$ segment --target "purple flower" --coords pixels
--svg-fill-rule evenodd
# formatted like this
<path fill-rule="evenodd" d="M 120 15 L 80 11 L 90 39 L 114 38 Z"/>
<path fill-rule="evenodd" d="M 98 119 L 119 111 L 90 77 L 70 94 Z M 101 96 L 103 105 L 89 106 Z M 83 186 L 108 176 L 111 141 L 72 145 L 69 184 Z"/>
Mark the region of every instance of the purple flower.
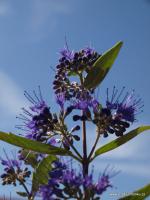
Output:
<path fill-rule="evenodd" d="M 57 103 L 60 107 L 63 112 L 64 108 L 65 96 L 65 94 L 64 93 L 60 93 L 56 95 L 56 101 Z"/>
<path fill-rule="evenodd" d="M 93 54 L 94 53 L 94 49 L 90 47 L 87 47 L 83 49 L 85 56 L 88 56 Z"/>
<path fill-rule="evenodd" d="M 77 174 L 74 169 L 68 169 L 64 171 L 62 179 L 62 183 L 65 185 L 67 185 L 77 188 L 75 187 L 80 187 L 82 183 L 82 176 L 81 174 Z"/>
<path fill-rule="evenodd" d="M 93 187 L 93 173 L 91 173 L 91 174 L 86 176 L 83 180 L 83 183 L 84 187 L 89 188 L 87 189 L 92 189 Z"/>
<path fill-rule="evenodd" d="M 74 104 L 74 108 L 77 109 L 79 109 L 85 111 L 87 111 L 89 105 L 89 101 L 88 100 L 80 99 L 81 100 L 77 100 Z"/>
<path fill-rule="evenodd" d="M 22 182 L 23 180 L 23 182 L 27 181 L 25 179 L 30 176 L 31 172 L 27 170 L 29 169 L 27 168 L 23 169 L 21 168 L 22 166 L 22 162 L 19 160 L 13 159 L 9 159 L 8 155 L 7 154 L 4 149 L 4 151 L 6 158 L 7 159 L 4 159 L 0 158 L 1 163 L 4 167 L 4 173 L 1 174 L 2 184 L 3 185 L 13 184 L 15 187 L 17 181 Z"/>
<path fill-rule="evenodd" d="M 111 99 L 109 99 L 108 90 L 107 88 L 107 99 L 106 104 L 107 108 L 113 111 L 114 117 L 118 119 L 122 120 L 122 119 L 129 122 L 134 122 L 136 120 L 136 116 L 139 112 L 143 106 L 143 104 L 141 98 L 136 98 L 134 90 L 131 93 L 127 92 L 122 99 L 123 100 L 120 100 L 122 95 L 123 95 L 125 87 L 124 89 L 124 86 L 120 92 L 114 87 Z"/>
<path fill-rule="evenodd" d="M 110 179 L 109 175 L 107 175 L 103 174 L 99 179 L 96 185 L 95 186 L 96 193 L 100 195 L 107 190 L 108 187 L 112 187 L 112 185 L 110 183 Z"/>
<path fill-rule="evenodd" d="M 57 143 L 61 140 L 60 139 L 54 138 L 55 137 L 51 138 L 48 142 L 48 144 L 55 146 L 57 144 L 59 144 Z"/>
<path fill-rule="evenodd" d="M 42 102 L 38 102 L 38 104 L 34 104 L 36 105 L 30 107 L 30 109 L 34 112 L 40 113 L 45 107 L 47 107 L 46 103 L 44 102 L 46 101 L 40 101 Z"/>
<path fill-rule="evenodd" d="M 67 60 L 71 61 L 72 60 L 74 56 L 74 52 L 69 50 L 68 46 L 64 48 L 60 51 L 61 56 L 65 58 Z"/>
<path fill-rule="evenodd" d="M 103 174 L 99 179 L 97 183 L 94 183 L 93 178 L 93 173 L 94 171 L 92 170 L 91 174 L 84 177 L 83 175 L 74 168 L 72 168 L 72 164 L 70 167 L 68 162 L 60 161 L 58 160 L 52 163 L 52 169 L 49 173 L 50 176 L 49 181 L 47 185 L 41 187 L 40 192 L 42 195 L 43 199 L 44 199 L 48 198 L 46 195 L 47 195 L 51 196 L 49 198 L 52 199 L 50 198 L 55 197 L 56 198 L 61 196 L 63 200 L 64 199 L 65 199 L 63 195 L 66 191 L 71 191 L 72 195 L 74 195 L 73 192 L 74 191 L 76 195 L 79 191 L 81 194 L 85 188 L 91 192 L 92 196 L 94 191 L 94 198 L 96 194 L 97 195 L 101 195 L 104 191 L 106 191 L 108 187 L 112 187 L 111 183 L 110 185 L 110 180 L 111 176 L 107 174 L 106 173 L 106 169 Z M 72 197 L 74 196 L 70 196 L 70 198 Z"/>
<path fill-rule="evenodd" d="M 39 192 L 42 197 L 43 200 L 50 200 L 48 199 L 52 200 L 57 198 L 54 198 L 60 193 L 61 195 L 61 189 L 58 189 L 58 187 L 62 179 L 63 173 L 66 168 L 67 168 L 66 164 L 61 162 L 57 160 L 55 161 L 54 161 L 52 165 L 52 169 L 49 173 L 50 178 L 49 179 L 48 184 L 46 185 L 41 186 Z"/>
<path fill-rule="evenodd" d="M 24 93 L 25 96 L 29 101 L 32 105 L 31 107 L 30 105 L 30 110 L 34 112 L 39 113 L 46 107 L 47 107 L 47 106 L 44 100 L 43 99 L 41 92 L 41 90 L 39 86 L 38 94 L 34 91 L 33 90 L 34 97 L 32 97 L 26 90 Z"/>
<path fill-rule="evenodd" d="M 53 164 L 53 169 L 59 168 L 59 169 L 63 170 L 67 168 L 67 164 L 64 162 L 62 162 L 58 160 L 56 161 L 54 161 Z"/>
<path fill-rule="evenodd" d="M 41 186 L 39 191 L 40 195 L 41 196 L 43 200 L 55 200 L 55 198 L 51 196 L 53 196 L 53 190 L 48 186 L 50 185 L 44 185 L 42 186 Z"/>
<path fill-rule="evenodd" d="M 87 98 L 83 99 L 85 98 L 81 99 L 79 99 L 75 101 L 74 101 L 73 105 L 75 109 L 79 109 L 85 111 L 86 111 L 90 108 L 92 108 L 94 112 L 97 112 L 98 110 L 99 104 L 97 100 L 91 97 L 92 98 L 87 99 L 89 98 L 85 99 Z"/>
<path fill-rule="evenodd" d="M 50 131 L 53 131 L 54 127 L 54 123 L 55 124 L 58 122 L 56 114 L 54 117 L 50 111 L 50 109 L 43 99 L 40 88 L 39 89 L 38 95 L 34 90 L 33 92 L 34 96 L 32 97 L 29 93 L 25 92 L 25 95 L 32 105 L 32 106 L 29 107 L 30 110 L 23 108 L 23 114 L 20 114 L 19 119 L 23 120 L 23 125 L 20 125 L 16 126 L 16 127 L 25 131 L 26 131 L 26 136 L 27 138 L 39 141 L 49 141 L 49 137 L 50 138 L 54 135 L 50 135 Z"/>
<path fill-rule="evenodd" d="M 90 103 L 90 105 L 93 109 L 94 114 L 95 113 L 98 112 L 99 108 L 99 104 L 100 105 L 98 101 L 96 99 L 92 99 Z"/>
<path fill-rule="evenodd" d="M 9 158 L 6 152 L 4 151 L 6 158 L 7 159 L 4 159 L 0 157 L 1 164 L 6 167 L 8 168 L 6 169 L 11 168 L 18 168 L 19 170 L 20 166 L 21 168 L 22 162 L 16 159 L 9 159 Z"/>

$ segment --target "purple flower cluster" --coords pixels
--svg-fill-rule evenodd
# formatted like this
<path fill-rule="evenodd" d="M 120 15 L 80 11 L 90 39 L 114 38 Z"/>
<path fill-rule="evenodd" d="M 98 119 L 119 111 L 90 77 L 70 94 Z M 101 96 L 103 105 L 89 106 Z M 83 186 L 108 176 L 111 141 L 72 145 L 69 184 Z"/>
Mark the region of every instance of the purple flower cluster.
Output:
<path fill-rule="evenodd" d="M 75 131 L 78 131 L 81 127 L 77 125 L 74 127 L 69 131 L 68 132 L 66 125 L 62 126 L 62 121 L 75 107 L 71 105 L 65 109 L 65 101 L 66 101 L 64 93 L 60 93 L 56 95 L 56 101 L 57 103 L 60 107 L 60 111 L 59 118 L 56 114 L 52 114 L 49 107 L 43 99 L 41 94 L 40 87 L 39 89 L 39 94 L 37 94 L 34 90 L 34 96 L 32 97 L 29 93 L 25 92 L 25 95 L 32 105 L 32 106 L 29 107 L 30 110 L 23 108 L 23 114 L 20 114 L 19 119 L 23 120 L 23 125 L 17 125 L 16 127 L 25 131 L 26 133 L 26 137 L 30 139 L 35 140 L 49 144 L 55 146 L 63 144 L 64 148 L 69 149 L 71 144 L 73 143 L 73 140 L 79 141 L 81 137 L 71 134 Z M 62 133 L 65 131 L 67 138 L 67 140 Z"/>
<path fill-rule="evenodd" d="M 67 128 L 61 126 L 65 118 L 74 110 L 79 110 L 83 111 L 81 116 L 77 115 L 72 116 L 74 121 L 80 120 L 84 121 L 87 120 L 93 122 L 97 127 L 97 132 L 104 135 L 104 137 L 107 137 L 109 133 L 113 134 L 114 133 L 118 136 L 122 136 L 128 127 L 136 120 L 136 116 L 139 112 L 143 106 L 141 99 L 135 97 L 134 90 L 130 93 L 126 93 L 122 99 L 124 88 L 119 92 L 114 86 L 112 94 L 110 99 L 107 88 L 107 95 L 106 106 L 100 105 L 99 100 L 95 98 L 95 89 L 89 90 L 83 86 L 83 82 L 85 73 L 88 73 L 94 63 L 100 55 L 91 48 L 88 47 L 77 52 L 71 51 L 69 49 L 67 45 L 60 53 L 61 56 L 59 60 L 59 64 L 55 67 L 57 68 L 55 79 L 53 83 L 53 88 L 55 92 L 56 102 L 60 108 L 59 120 L 57 115 L 53 115 L 50 111 L 50 109 L 43 99 L 39 87 L 39 96 L 34 91 L 34 98 L 25 91 L 25 95 L 32 104 L 30 111 L 23 109 L 25 115 L 20 116 L 24 121 L 24 127 L 28 129 L 27 132 L 26 137 L 51 144 L 56 145 L 58 141 L 62 142 L 64 147 L 68 149 L 71 143 L 73 143 L 73 139 L 78 138 L 72 136 L 68 130 L 65 131 L 68 137 L 68 140 L 65 139 L 60 132 L 59 139 L 57 140 L 55 136 L 58 135 L 56 130 L 55 132 L 55 128 L 58 130 Z M 70 75 L 76 75 L 80 79 L 80 83 L 70 80 Z"/>
<path fill-rule="evenodd" d="M 38 98 L 38 96 L 34 91 L 34 97 L 33 97 L 26 92 L 25 91 L 25 95 L 29 101 L 33 104 L 30 108 L 30 111 L 24 108 L 23 109 L 24 114 L 21 114 L 18 118 L 23 120 L 24 125 L 20 125 L 16 126 L 17 128 L 22 129 L 26 131 L 26 135 L 25 136 L 30 139 L 36 140 L 42 142 L 55 146 L 59 145 L 59 144 L 64 146 L 64 148 L 68 149 L 70 148 L 70 144 L 73 144 L 73 140 L 79 141 L 80 137 L 77 135 L 71 134 L 74 132 L 79 130 L 80 126 L 77 125 L 74 127 L 69 131 L 66 129 L 65 124 L 63 128 L 62 123 L 63 118 L 66 114 L 67 117 L 68 108 L 72 108 L 69 106 L 65 112 L 64 108 L 65 109 L 64 105 L 65 101 L 65 97 L 63 93 L 58 94 L 56 97 L 56 101 L 60 107 L 61 109 L 59 117 L 59 119 L 56 114 L 51 113 L 49 108 L 43 99 L 40 91 L 40 95 Z M 60 132 L 64 132 L 65 130 L 66 137 Z M 35 97 L 38 101 L 34 100 Z M 74 109 L 73 106 L 72 109 Z"/>
<path fill-rule="evenodd" d="M 77 52 L 70 51 L 67 47 L 60 52 L 61 56 L 60 60 L 59 58 L 59 63 L 56 67 L 57 69 L 55 79 L 53 83 L 53 89 L 54 89 L 56 94 L 60 93 L 64 93 L 67 100 L 70 100 L 71 98 L 76 96 L 79 92 L 80 89 L 81 91 L 80 85 L 75 82 L 75 84 L 70 82 L 69 77 L 69 76 L 74 75 L 80 75 L 78 74 L 82 71 L 84 71 L 87 73 L 91 68 L 91 67 L 100 55 L 92 49 L 88 47 L 89 48 L 82 49 L 81 51 Z"/>
<path fill-rule="evenodd" d="M 2 185 L 6 185 L 13 184 L 15 186 L 16 186 L 16 182 L 19 181 L 19 183 L 25 182 L 26 180 L 26 178 L 30 177 L 31 172 L 27 169 L 29 168 L 22 169 L 22 162 L 16 159 L 9 159 L 9 158 L 5 152 L 6 156 L 6 159 L 0 158 L 1 163 L 4 167 L 4 172 L 2 175 L 1 173 Z"/>
<path fill-rule="evenodd" d="M 101 196 L 107 189 L 112 187 L 110 180 L 112 176 L 105 171 L 98 179 L 96 183 L 94 180 L 94 170 L 89 174 L 88 174 L 90 163 L 96 156 L 93 156 L 100 135 L 106 137 L 110 134 L 114 134 L 118 137 L 123 136 L 127 129 L 136 119 L 136 115 L 142 111 L 143 104 L 141 99 L 136 97 L 134 91 L 128 92 L 123 96 L 125 87 L 119 92 L 114 86 L 111 97 L 107 88 L 107 99 L 104 107 L 95 96 L 96 88 L 89 89 L 85 87 L 85 83 L 86 77 L 94 65 L 94 64 L 101 55 L 93 49 L 88 47 L 76 52 L 70 51 L 67 45 L 60 53 L 60 57 L 58 65 L 56 67 L 56 74 L 53 83 L 53 88 L 55 93 L 56 101 L 60 109 L 59 114 L 52 113 L 50 108 L 43 98 L 39 87 L 38 94 L 34 90 L 31 96 L 26 90 L 24 94 L 31 104 L 30 109 L 23 108 L 23 114 L 20 114 L 19 119 L 23 120 L 23 124 L 16 127 L 23 130 L 27 133 L 24 137 L 44 143 L 49 145 L 50 148 L 54 149 L 51 145 L 59 147 L 68 150 L 65 155 L 71 156 L 82 164 L 82 169 L 79 171 L 72 167 L 72 161 L 71 163 L 58 159 L 51 163 L 51 169 L 47 175 L 48 181 L 45 185 L 41 184 L 41 181 L 37 182 L 37 187 L 35 187 L 34 178 L 33 183 L 30 193 L 25 184 L 26 178 L 30 177 L 31 172 L 27 168 L 23 168 L 22 163 L 33 167 L 33 175 L 37 175 L 47 161 L 42 159 L 47 158 L 47 155 L 33 152 L 29 150 L 23 149 L 19 150 L 18 160 L 14 159 L 9 159 L 5 152 L 7 160 L 0 158 L 1 163 L 4 167 L 4 172 L 1 176 L 3 185 L 12 184 L 15 186 L 18 181 L 24 188 L 26 192 L 25 194 L 20 193 L 20 195 L 28 196 L 28 199 L 34 198 L 36 195 L 40 195 L 43 200 L 60 200 L 64 199 L 87 200 L 99 200 Z M 93 145 L 89 154 L 87 148 L 86 125 L 87 122 L 93 123 L 96 127 L 97 135 L 95 143 Z M 81 137 L 74 133 L 75 132 L 80 130 L 79 124 L 75 124 L 71 129 L 66 123 L 66 118 L 70 115 L 74 122 L 79 120 L 82 121 L 82 136 L 83 150 L 81 155 L 74 143 L 74 141 L 79 141 Z M 60 148 L 60 155 L 62 152 Z"/>
<path fill-rule="evenodd" d="M 95 97 L 93 96 L 94 90 L 89 90 L 83 87 L 82 83 L 75 82 L 71 82 L 69 77 L 71 74 L 80 76 L 80 72 L 86 72 L 88 73 L 92 65 L 100 55 L 91 48 L 86 48 L 78 52 L 71 51 L 67 48 L 63 49 L 61 52 L 61 57 L 59 61 L 60 62 L 57 68 L 54 84 L 54 89 L 57 96 L 57 102 L 60 106 L 63 111 L 64 109 L 64 102 L 68 100 L 71 105 L 68 109 L 72 111 L 74 109 L 78 110 L 82 110 L 84 114 L 82 116 L 76 115 L 72 116 L 74 121 L 81 120 L 88 120 L 93 122 L 97 127 L 97 131 L 105 137 L 107 137 L 109 133 L 114 133 L 118 136 L 122 136 L 123 134 L 130 125 L 132 123 L 136 120 L 136 116 L 143 106 L 141 99 L 135 97 L 134 92 L 129 93 L 125 94 L 124 98 L 122 100 L 121 98 L 124 91 L 124 87 L 120 92 L 114 87 L 111 99 L 109 98 L 108 89 L 107 94 L 106 107 L 103 107 Z M 92 109 L 94 116 L 92 119 L 91 110 Z"/>
<path fill-rule="evenodd" d="M 15 159 L 9 159 L 8 156 L 6 160 L 2 158 L 0 158 L 1 164 L 7 168 L 4 169 L 16 168 L 20 168 L 22 164 L 21 161 L 19 161 Z"/>
<path fill-rule="evenodd" d="M 143 104 L 141 99 L 140 98 L 136 98 L 133 90 L 130 94 L 129 92 L 127 93 L 123 96 L 124 90 L 124 86 L 120 92 L 114 87 L 113 90 L 111 98 L 110 99 L 108 92 L 108 88 L 107 90 L 107 94 L 106 107 L 102 107 L 94 116 L 93 123 L 95 123 L 97 127 L 97 130 L 98 134 L 103 134 L 105 138 L 106 137 L 107 137 L 109 133 L 111 134 L 115 133 L 117 137 L 118 136 L 123 136 L 123 135 L 126 130 L 130 125 L 132 123 L 136 120 L 136 115 L 142 111 Z"/>
<path fill-rule="evenodd" d="M 83 199 L 84 195 L 83 193 L 83 189 L 87 190 L 89 194 L 89 199 L 92 199 L 97 196 L 97 199 L 99 199 L 99 196 L 110 187 L 112 187 L 111 183 L 110 182 L 110 176 L 104 172 L 100 178 L 99 178 L 97 183 L 94 183 L 93 178 L 93 172 L 85 177 L 83 177 L 83 174 L 77 171 L 71 167 L 70 169 L 68 165 L 69 164 L 59 161 L 55 161 L 53 164 L 53 169 L 49 172 L 50 177 L 49 181 L 47 185 L 41 186 L 40 191 L 40 196 L 41 194 L 43 200 L 50 200 L 59 198 L 62 199 Z"/>
<path fill-rule="evenodd" d="M 26 136 L 27 138 L 35 140 L 45 142 L 43 141 L 47 141 L 48 143 L 54 143 L 54 137 L 52 142 L 51 141 L 52 136 L 53 136 L 52 132 L 54 129 L 56 123 L 57 125 L 58 121 L 57 116 L 52 114 L 50 111 L 50 109 L 46 103 L 43 99 L 41 94 L 40 87 L 39 90 L 39 95 L 37 95 L 34 91 L 34 97 L 32 97 L 29 93 L 25 92 L 25 95 L 32 105 L 32 106 L 28 107 L 30 108 L 30 111 L 26 110 L 28 109 L 23 108 L 23 113 L 25 114 L 20 114 L 19 119 L 22 119 L 24 124 L 16 126 L 18 128 L 22 129 L 26 131 Z"/>
<path fill-rule="evenodd" d="M 62 113 L 64 110 L 64 104 L 66 99 L 65 98 L 65 94 L 64 93 L 60 93 L 56 95 L 56 103 L 60 106 Z"/>
<path fill-rule="evenodd" d="M 115 118 L 129 122 L 133 123 L 136 119 L 136 115 L 140 112 L 138 111 L 142 111 L 143 103 L 141 99 L 142 98 L 136 98 L 134 90 L 131 93 L 127 92 L 121 100 L 120 99 L 123 94 L 125 88 L 124 86 L 120 92 L 114 87 L 111 99 L 109 99 L 108 88 L 107 91 L 107 99 L 106 104 L 107 108 L 113 112 L 114 112 L 114 114 Z"/>
<path fill-rule="evenodd" d="M 83 98 L 81 99 L 80 97 L 79 99 L 73 102 L 73 106 L 76 110 L 77 109 L 81 110 L 85 112 L 89 110 L 91 108 L 92 108 L 94 113 L 95 113 L 97 112 L 99 107 L 99 103 L 96 99 L 92 98 L 86 99 L 88 98 Z"/>
<path fill-rule="evenodd" d="M 65 58 L 65 59 L 70 61 L 73 60 L 74 56 L 74 52 L 69 50 L 68 46 L 65 46 L 67 47 L 63 47 L 65 48 L 61 50 L 60 53 L 61 57 Z"/>

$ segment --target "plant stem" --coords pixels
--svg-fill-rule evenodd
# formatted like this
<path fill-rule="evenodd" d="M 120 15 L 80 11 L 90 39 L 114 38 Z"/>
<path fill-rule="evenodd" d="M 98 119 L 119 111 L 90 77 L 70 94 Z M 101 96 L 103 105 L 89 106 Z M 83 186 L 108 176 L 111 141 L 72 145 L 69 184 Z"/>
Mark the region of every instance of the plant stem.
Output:
<path fill-rule="evenodd" d="M 98 133 L 94 144 L 88 157 L 88 160 L 89 162 L 93 154 L 95 149 L 100 137 L 100 133 L 99 135 Z"/>
<path fill-rule="evenodd" d="M 83 157 L 82 161 L 83 171 L 83 177 L 84 177 L 88 176 L 89 160 L 87 158 L 87 145 L 86 130 L 86 123 L 84 120 L 82 123 L 82 132 L 83 148 Z M 83 200 L 89 200 L 89 194 L 88 190 L 84 187 L 84 196 Z M 79 74 L 80 82 L 81 82 L 81 86 L 83 86 L 84 80 L 82 74 L 83 73 Z M 82 111 L 82 115 L 84 115 L 84 111 Z"/>
<path fill-rule="evenodd" d="M 28 200 L 33 200 L 33 198 L 30 193 L 24 182 L 19 179 L 18 180 L 25 190 L 28 196 Z"/>
<path fill-rule="evenodd" d="M 87 159 L 87 145 L 86 130 L 86 123 L 84 120 L 82 123 L 82 133 L 83 147 L 83 158 L 82 163 L 83 161 L 83 176 L 86 177 L 84 176 L 88 175 L 88 171 L 89 163 Z M 81 86 L 83 86 L 83 82 L 84 82 L 82 74 L 79 74 L 80 82 L 81 82 Z M 84 115 L 84 111 L 82 111 L 82 115 Z"/>
<path fill-rule="evenodd" d="M 74 146 L 73 144 L 71 144 L 71 143 L 66 135 L 64 132 L 63 135 L 71 147 L 78 156 L 78 157 L 75 156 L 73 154 L 72 157 L 76 158 L 77 160 L 80 161 L 80 159 L 82 159 L 82 157 L 78 151 L 77 150 Z M 78 158 L 78 157 L 80 157 Z"/>
<path fill-rule="evenodd" d="M 87 158 L 87 145 L 86 130 L 86 123 L 84 120 L 82 123 L 82 129 L 83 145 L 83 157 L 82 161 L 83 171 L 83 177 L 86 178 L 84 177 L 88 176 L 89 160 Z M 89 200 L 89 193 L 87 189 L 88 188 L 84 188 L 84 200 Z M 83 115 L 83 112 L 82 113 Z"/>
<path fill-rule="evenodd" d="M 73 149 L 75 153 L 79 156 L 77 157 L 73 155 L 74 158 L 76 157 L 77 160 L 80 161 L 80 159 L 82 159 L 82 157 L 76 148 L 74 146 L 69 140 L 64 130 L 62 131 L 62 134 L 63 134 L 64 138 L 66 139 L 70 146 L 71 146 L 71 148 Z M 64 121 L 62 123 L 63 126 L 64 126 Z M 78 158 L 78 157 L 80 157 Z M 79 159 L 80 158 L 80 159 Z"/>
<path fill-rule="evenodd" d="M 82 123 L 82 128 L 83 142 L 83 174 L 84 176 L 88 175 L 88 169 L 87 154 L 87 146 L 86 131 L 86 123 L 84 120 Z"/>

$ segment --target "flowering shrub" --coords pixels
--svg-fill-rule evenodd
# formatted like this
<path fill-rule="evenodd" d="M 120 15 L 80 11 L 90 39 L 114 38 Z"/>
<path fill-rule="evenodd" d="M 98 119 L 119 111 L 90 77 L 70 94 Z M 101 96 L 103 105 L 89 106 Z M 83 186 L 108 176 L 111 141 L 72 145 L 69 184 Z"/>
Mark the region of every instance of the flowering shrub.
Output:
<path fill-rule="evenodd" d="M 119 91 L 114 86 L 112 93 L 107 89 L 106 103 L 103 105 L 100 99 L 96 98 L 97 88 L 104 79 L 115 60 L 123 43 L 119 42 L 104 54 L 100 54 L 93 49 L 89 48 L 85 48 L 77 52 L 70 51 L 67 46 L 60 53 L 59 61 L 55 71 L 56 72 L 53 83 L 53 87 L 55 95 L 56 103 L 59 107 L 59 113 L 53 113 L 52 109 L 46 102 L 42 96 L 40 86 L 37 93 L 34 91 L 32 95 L 25 91 L 25 96 L 32 105 L 27 109 L 23 108 L 22 113 L 18 117 L 22 123 L 16 127 L 24 132 L 24 138 L 11 133 L 0 132 L 0 139 L 11 144 L 21 147 L 16 158 L 9 158 L 5 151 L 6 159 L 0 157 L 1 163 L 4 167 L 4 172 L 1 176 L 2 181 L 2 185 L 12 184 L 16 186 L 18 182 L 24 188 L 25 192 L 16 192 L 21 196 L 25 197 L 31 200 L 35 199 L 39 197 L 44 200 L 59 200 L 63 199 L 88 200 L 96 200 L 100 199 L 102 194 L 108 189 L 114 188 L 110 178 L 115 175 L 115 172 L 106 169 L 97 180 L 94 180 L 94 170 L 90 168 L 90 165 L 95 158 L 122 145 L 146 130 L 150 129 L 150 126 L 142 126 L 127 133 L 128 128 L 136 121 L 137 114 L 142 112 L 143 103 L 141 99 L 137 97 L 134 91 L 126 92 L 124 87 Z M 87 134 L 86 125 L 89 123 L 96 127 L 96 139 L 94 144 L 91 144 L 89 155 L 87 149 Z M 115 134 L 116 139 L 101 147 L 96 148 L 100 137 L 108 138 L 109 134 Z M 144 192 L 146 198 L 150 193 L 150 185 L 148 185 L 138 191 L 139 193 Z M 68 117 L 73 121 L 74 125 L 71 129 L 67 122 Z M 29 190 L 26 184 L 27 179 L 32 180 L 32 184 Z M 80 152 L 76 144 L 82 142 L 82 148 Z M 121 199 L 137 199 L 133 195 Z M 81 129 L 82 136 L 78 133 Z M 74 164 L 74 162 L 79 163 L 79 166 Z"/>

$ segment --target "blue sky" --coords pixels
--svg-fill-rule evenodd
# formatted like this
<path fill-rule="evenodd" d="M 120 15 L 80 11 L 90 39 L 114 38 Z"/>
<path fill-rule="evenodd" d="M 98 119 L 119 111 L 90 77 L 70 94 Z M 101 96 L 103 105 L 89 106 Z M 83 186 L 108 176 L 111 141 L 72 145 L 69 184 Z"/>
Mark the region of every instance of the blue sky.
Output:
<path fill-rule="evenodd" d="M 14 125 L 19 123 L 15 118 L 19 112 L 21 107 L 28 104 L 23 95 L 24 90 L 33 91 L 40 83 L 44 96 L 51 106 L 52 103 L 55 110 L 54 101 L 54 97 L 52 93 L 52 87 L 53 73 L 49 66 L 55 66 L 57 62 L 59 50 L 64 46 L 66 36 L 70 48 L 77 50 L 89 45 L 93 46 L 98 52 L 103 52 L 120 40 L 124 40 L 124 45 L 118 58 L 109 74 L 101 86 L 100 94 L 104 103 L 106 97 L 105 92 L 107 87 L 111 88 L 115 85 L 119 88 L 126 86 L 127 90 L 135 89 L 136 93 L 141 96 L 144 102 L 144 113 L 138 116 L 138 121 L 131 127 L 134 128 L 142 124 L 150 124 L 149 120 L 150 108 L 149 104 L 150 100 L 149 90 L 150 84 L 150 68 L 149 64 L 150 52 L 150 23 L 150 0 L 128 0 L 124 1 L 116 0 L 84 0 L 80 1 L 58 0 L 28 0 L 24 1 L 16 0 L 0 0 L 0 96 L 0 129 L 4 131 L 16 131 Z M 116 199 L 108 194 L 111 192 L 129 192 L 150 182 L 150 173 L 149 169 L 150 165 L 149 144 L 150 136 L 149 132 L 146 132 L 134 140 L 114 151 L 104 155 L 95 162 L 95 170 L 97 174 L 105 168 L 108 163 L 118 169 L 123 171 L 112 180 L 116 188 L 104 195 L 103 199 Z M 89 144 L 94 138 L 94 129 L 89 128 L 88 132 Z M 8 152 L 13 148 L 1 142 L 1 147 L 8 148 Z M 4 188 L 0 186 L 0 192 L 4 192 Z M 7 192 L 13 190 L 8 188 Z M 104 140 L 101 142 L 109 142 Z"/>

